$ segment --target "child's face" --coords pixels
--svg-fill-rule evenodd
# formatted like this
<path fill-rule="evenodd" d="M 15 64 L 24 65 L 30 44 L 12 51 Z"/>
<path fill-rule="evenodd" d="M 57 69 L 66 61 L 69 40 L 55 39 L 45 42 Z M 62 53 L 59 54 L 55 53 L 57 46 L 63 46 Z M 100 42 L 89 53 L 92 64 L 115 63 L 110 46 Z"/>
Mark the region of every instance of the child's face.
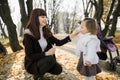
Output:
<path fill-rule="evenodd" d="M 84 34 L 88 33 L 88 31 L 86 27 L 86 22 L 84 21 L 83 20 L 81 24 L 80 31 L 83 35 Z"/>

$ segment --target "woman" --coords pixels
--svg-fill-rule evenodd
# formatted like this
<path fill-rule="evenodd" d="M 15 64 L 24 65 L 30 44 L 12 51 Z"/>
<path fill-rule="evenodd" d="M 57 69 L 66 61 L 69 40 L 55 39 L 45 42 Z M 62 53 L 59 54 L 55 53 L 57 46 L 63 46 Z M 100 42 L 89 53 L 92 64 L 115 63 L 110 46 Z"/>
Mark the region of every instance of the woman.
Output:
<path fill-rule="evenodd" d="M 37 8 L 32 11 L 32 12 L 29 20 L 25 30 L 24 33 L 24 37 L 23 42 L 25 49 L 25 68 L 28 73 L 33 74 L 33 76 L 34 80 L 38 80 L 38 78 L 42 78 L 42 77 L 46 72 L 50 72 L 49 73 L 57 75 L 61 73 L 62 72 L 62 68 L 60 64 L 56 61 L 55 54 L 55 48 L 53 48 L 53 45 L 56 44 L 58 46 L 60 46 L 66 43 L 71 41 L 69 36 L 68 36 L 65 38 L 61 40 L 58 39 L 53 36 L 51 32 L 46 26 L 47 21 L 45 20 L 47 19 L 46 16 L 46 12 L 42 9 Z M 70 36 L 72 37 L 75 35 Z"/>

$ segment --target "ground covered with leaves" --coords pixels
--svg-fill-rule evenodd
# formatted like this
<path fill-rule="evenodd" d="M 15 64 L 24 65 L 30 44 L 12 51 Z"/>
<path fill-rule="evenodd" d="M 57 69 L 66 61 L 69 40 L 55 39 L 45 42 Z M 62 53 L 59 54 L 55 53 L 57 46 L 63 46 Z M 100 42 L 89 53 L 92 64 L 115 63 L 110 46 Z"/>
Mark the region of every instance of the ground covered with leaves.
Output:
<path fill-rule="evenodd" d="M 45 77 L 45 80 L 84 80 L 84 77 L 77 72 L 76 68 L 78 61 L 79 57 L 74 54 L 74 52 L 76 47 L 75 43 L 76 45 L 76 40 L 73 40 L 73 41 L 66 44 L 60 47 L 56 47 L 56 54 L 55 52 L 57 59 L 57 61 L 62 65 L 63 69 L 62 73 L 61 74 L 56 76 L 57 75 L 52 75 L 48 73 L 46 73 L 44 77 Z M 25 57 L 24 50 L 25 49 L 16 52 L 12 52 L 10 48 L 9 43 L 6 43 L 6 47 L 8 52 L 7 55 L 0 58 L 0 80 L 33 80 L 32 75 L 27 73 L 24 68 L 24 63 L 23 65 L 24 59 L 24 55 Z M 113 72 L 103 69 L 101 73 L 99 73 L 96 77 L 97 80 L 120 80 L 120 77 L 118 73 L 111 71 Z M 119 42 L 120 44 L 120 35 L 118 35 L 116 40 L 116 37 L 114 40 L 116 43 L 118 47 L 120 47 Z M 20 39 L 20 42 L 22 42 L 22 39 Z M 60 36 L 59 34 L 58 36 Z M 22 46 L 22 43 L 21 44 Z"/>

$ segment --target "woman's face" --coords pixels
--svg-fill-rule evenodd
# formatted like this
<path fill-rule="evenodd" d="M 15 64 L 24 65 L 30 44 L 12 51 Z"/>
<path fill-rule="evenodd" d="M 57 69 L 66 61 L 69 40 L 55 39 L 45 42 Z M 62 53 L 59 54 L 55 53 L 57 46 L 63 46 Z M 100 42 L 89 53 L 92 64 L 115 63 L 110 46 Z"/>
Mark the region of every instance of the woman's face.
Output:
<path fill-rule="evenodd" d="M 46 26 L 47 22 L 47 20 L 46 16 L 39 16 L 39 19 L 40 27 L 42 27 Z"/>
<path fill-rule="evenodd" d="M 84 21 L 83 20 L 81 24 L 80 31 L 83 35 L 84 34 L 88 33 L 88 31 L 86 27 L 86 22 Z"/>

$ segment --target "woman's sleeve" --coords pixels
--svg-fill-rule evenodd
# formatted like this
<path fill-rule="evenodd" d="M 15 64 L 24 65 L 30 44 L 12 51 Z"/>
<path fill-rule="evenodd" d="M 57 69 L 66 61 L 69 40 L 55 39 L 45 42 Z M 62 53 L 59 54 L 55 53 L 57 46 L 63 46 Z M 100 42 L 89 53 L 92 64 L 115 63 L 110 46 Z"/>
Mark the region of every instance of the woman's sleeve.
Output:
<path fill-rule="evenodd" d="M 52 44 L 56 44 L 56 46 L 60 46 L 65 44 L 66 43 L 71 41 L 70 37 L 68 36 L 63 39 L 60 39 L 62 40 L 55 38 L 57 37 L 51 36 L 50 39 L 49 39 Z"/>
<path fill-rule="evenodd" d="M 23 44 L 25 48 L 26 58 L 32 61 L 38 60 L 45 56 L 45 55 L 44 51 L 43 53 L 35 53 L 34 48 L 35 43 L 34 45 L 33 41 L 33 39 L 32 41 L 30 35 L 25 35 L 24 39 L 23 40 Z"/>

